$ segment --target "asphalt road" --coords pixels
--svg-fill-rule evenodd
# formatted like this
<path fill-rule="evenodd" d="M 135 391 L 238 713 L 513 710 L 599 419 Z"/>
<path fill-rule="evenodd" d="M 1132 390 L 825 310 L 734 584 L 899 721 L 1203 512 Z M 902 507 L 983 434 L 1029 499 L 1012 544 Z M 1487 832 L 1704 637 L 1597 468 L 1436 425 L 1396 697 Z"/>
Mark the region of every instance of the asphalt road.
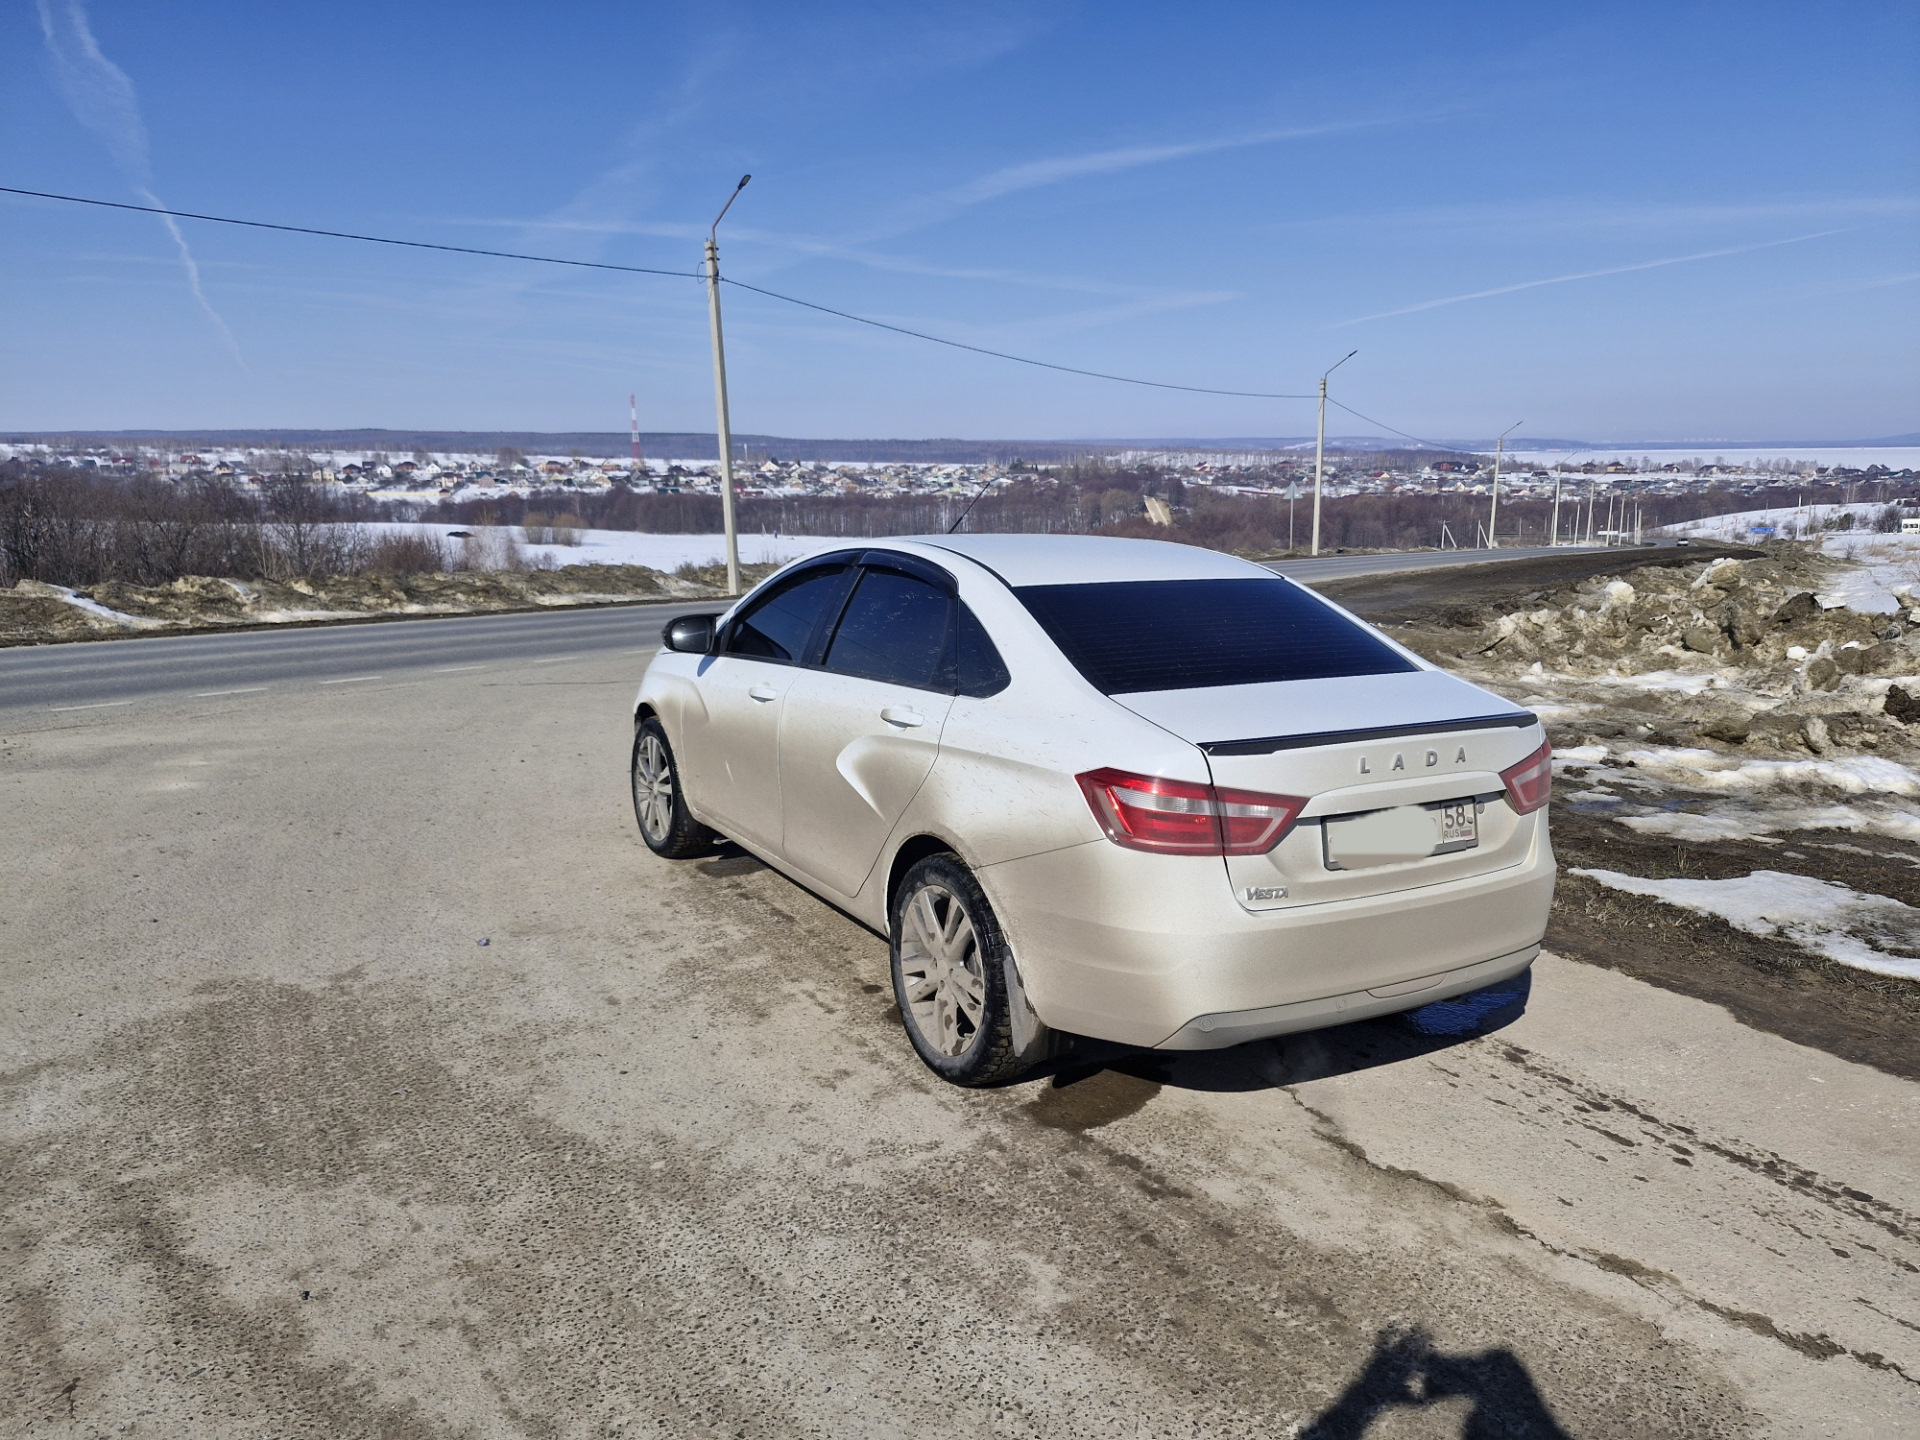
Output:
<path fill-rule="evenodd" d="M 1284 575 L 1309 583 L 1371 575 L 1589 553 L 1606 547 L 1563 546 L 1409 552 L 1354 555 L 1327 555 L 1301 560 L 1273 562 L 1266 567 Z"/>
<path fill-rule="evenodd" d="M 126 705 L 157 695 L 209 698 L 238 693 L 284 695 L 289 689 L 376 683 L 403 676 L 479 673 L 493 668 L 549 665 L 588 655 L 610 657 L 648 653 L 657 646 L 661 627 L 674 615 L 715 608 L 713 601 L 696 604 L 619 606 L 451 618 L 413 619 L 226 633 L 205 633 L 0 649 L 0 708 L 23 707 L 64 713 Z"/>
<path fill-rule="evenodd" d="M 1415 1437 L 1915 1436 L 1920 1423 L 1920 1087 L 1741 1026 L 1716 1007 L 1600 969 L 1544 956 L 1526 1015 L 1489 1037 L 1428 1042 L 1385 1022 L 1182 1058 L 1083 1050 L 1073 1069 L 988 1093 L 946 1088 L 919 1065 L 890 1010 L 885 942 L 745 856 L 669 864 L 643 849 L 626 798 L 630 698 L 658 610 L 469 621 L 541 643 L 453 652 L 454 621 L 266 636 L 277 643 L 430 646 L 372 679 L 322 686 L 304 661 L 263 690 L 153 693 L 138 706 L 0 711 L 0 1206 L 0 1434 L 250 1437 L 1049 1436 Z M 76 646 L 93 657 L 190 652 L 195 640 Z"/>
<path fill-rule="evenodd" d="M 713 609 L 719 601 L 450 618 L 414 619 L 227 633 L 133 637 L 121 640 L 0 649 L 0 708 L 26 707 L 68 712 L 130 705 L 144 698 L 162 694 L 210 698 L 225 692 L 284 693 L 289 687 L 367 684 L 404 675 L 465 672 L 489 667 L 551 664 L 570 657 L 630 654 L 655 643 L 662 625 L 674 615 Z M 1270 568 L 1309 583 L 1358 576 L 1575 553 L 1568 549 L 1499 550 L 1327 557 L 1276 564 Z"/>

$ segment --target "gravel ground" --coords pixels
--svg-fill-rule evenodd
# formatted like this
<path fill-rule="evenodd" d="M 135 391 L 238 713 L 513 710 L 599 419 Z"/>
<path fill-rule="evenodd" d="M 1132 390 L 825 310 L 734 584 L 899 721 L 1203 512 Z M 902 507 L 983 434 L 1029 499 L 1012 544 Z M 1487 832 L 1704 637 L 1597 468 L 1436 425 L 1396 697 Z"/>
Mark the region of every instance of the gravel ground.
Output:
<path fill-rule="evenodd" d="M 1920 1433 L 1920 1088 L 1740 1023 L 1717 1006 L 1595 966 L 1543 958 L 1527 1013 L 1490 1036 L 1445 1042 L 1379 1023 L 1189 1058 L 1083 1051 L 1051 1077 L 980 1094 L 942 1087 L 916 1062 L 889 1011 L 883 942 L 744 856 L 668 865 L 639 845 L 623 789 L 639 656 L 461 673 L 395 672 L 376 682 L 66 714 L 0 708 L 0 967 L 6 999 L 5 1304 L 0 1315 L 0 1433 L 13 1435 L 398 1436 L 894 1435 L 1895 1436 Z"/>

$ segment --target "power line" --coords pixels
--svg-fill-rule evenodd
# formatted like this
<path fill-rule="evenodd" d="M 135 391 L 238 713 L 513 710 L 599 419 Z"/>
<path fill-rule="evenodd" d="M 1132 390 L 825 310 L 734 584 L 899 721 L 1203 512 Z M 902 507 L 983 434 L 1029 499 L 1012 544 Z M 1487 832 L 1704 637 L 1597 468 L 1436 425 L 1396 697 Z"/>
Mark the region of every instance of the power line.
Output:
<path fill-rule="evenodd" d="M 1394 434 L 1437 449 L 1452 451 L 1457 451 L 1459 447 L 1417 436 L 1367 416 L 1329 396 L 1327 402 L 1369 424 L 1375 425 Z"/>
<path fill-rule="evenodd" d="M 700 279 L 697 273 L 417 241 L 239 218 L 2 186 L 1 193 L 82 205 L 244 227 L 409 248 L 628 273 Z M 830 307 L 723 276 L 726 284 L 837 318 L 933 343 L 1019 364 L 1116 383 L 1188 393 L 1281 400 L 1312 400 L 1316 396 L 1302 393 L 1260 392 L 1180 384 L 1098 372 L 1000 351 L 923 332 Z M 1397 435 L 1407 433 L 1382 425 Z"/>
<path fill-rule="evenodd" d="M 850 321 L 950 347 L 1031 366 L 1119 383 L 1193 393 L 1250 398 L 1311 400 L 1314 395 L 1254 392 L 1194 386 L 1134 378 L 1077 368 L 1002 352 L 941 337 L 818 304 L 722 276 L 722 282 L 745 290 Z"/>
<path fill-rule="evenodd" d="M 72 203 L 252 228 L 351 240 L 393 246 L 526 261 L 574 267 L 695 279 L 702 278 L 698 273 L 632 266 L 408 240 L 172 210 L 164 208 L 0 186 L 0 192 Z"/>

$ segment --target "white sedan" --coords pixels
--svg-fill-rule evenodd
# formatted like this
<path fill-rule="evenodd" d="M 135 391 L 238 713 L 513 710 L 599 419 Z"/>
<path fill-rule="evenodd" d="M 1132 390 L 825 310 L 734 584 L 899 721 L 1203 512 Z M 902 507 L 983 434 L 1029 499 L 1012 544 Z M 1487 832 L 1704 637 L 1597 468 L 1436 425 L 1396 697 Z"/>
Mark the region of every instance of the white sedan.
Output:
<path fill-rule="evenodd" d="M 669 859 L 707 853 L 722 835 L 891 939 L 893 990 L 911 1043 L 932 1070 L 956 1084 L 985 1085 L 1016 1075 L 1076 1035 L 1172 1050 L 1211 1048 L 1408 1009 L 1509 979 L 1531 964 L 1543 936 L 1555 878 L 1546 822 L 1551 753 L 1536 716 L 1438 669 L 1308 589 L 1235 557 L 1168 542 L 989 534 L 887 541 L 795 562 L 723 613 L 673 620 L 638 690 L 631 780 L 643 839 Z"/>

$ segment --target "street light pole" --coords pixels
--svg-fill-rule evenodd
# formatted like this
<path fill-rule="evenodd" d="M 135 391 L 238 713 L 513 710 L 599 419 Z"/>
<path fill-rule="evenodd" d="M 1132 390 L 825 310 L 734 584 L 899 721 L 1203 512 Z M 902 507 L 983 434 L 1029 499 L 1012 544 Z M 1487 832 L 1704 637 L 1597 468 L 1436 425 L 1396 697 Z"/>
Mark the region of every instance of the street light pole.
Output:
<path fill-rule="evenodd" d="M 717 438 L 722 478 L 723 523 L 726 537 L 727 593 L 736 597 L 740 592 L 738 541 L 735 515 L 730 426 L 720 302 L 717 226 L 752 176 L 744 174 L 713 224 L 705 249 L 716 392 Z"/>
<path fill-rule="evenodd" d="M 1317 557 L 1320 550 L 1322 484 L 1323 480 L 1325 416 L 1328 378 L 1333 371 L 1357 354 L 1357 350 L 1349 353 L 1322 375 L 1319 384 L 1318 413 L 1312 530 L 1310 554 Z"/>
<path fill-rule="evenodd" d="M 1488 548 L 1498 548 L 1498 544 L 1495 527 L 1497 519 L 1498 488 L 1501 460 L 1505 438 L 1525 422 L 1516 422 L 1498 437 L 1492 477 L 1490 512 L 1488 526 Z"/>

